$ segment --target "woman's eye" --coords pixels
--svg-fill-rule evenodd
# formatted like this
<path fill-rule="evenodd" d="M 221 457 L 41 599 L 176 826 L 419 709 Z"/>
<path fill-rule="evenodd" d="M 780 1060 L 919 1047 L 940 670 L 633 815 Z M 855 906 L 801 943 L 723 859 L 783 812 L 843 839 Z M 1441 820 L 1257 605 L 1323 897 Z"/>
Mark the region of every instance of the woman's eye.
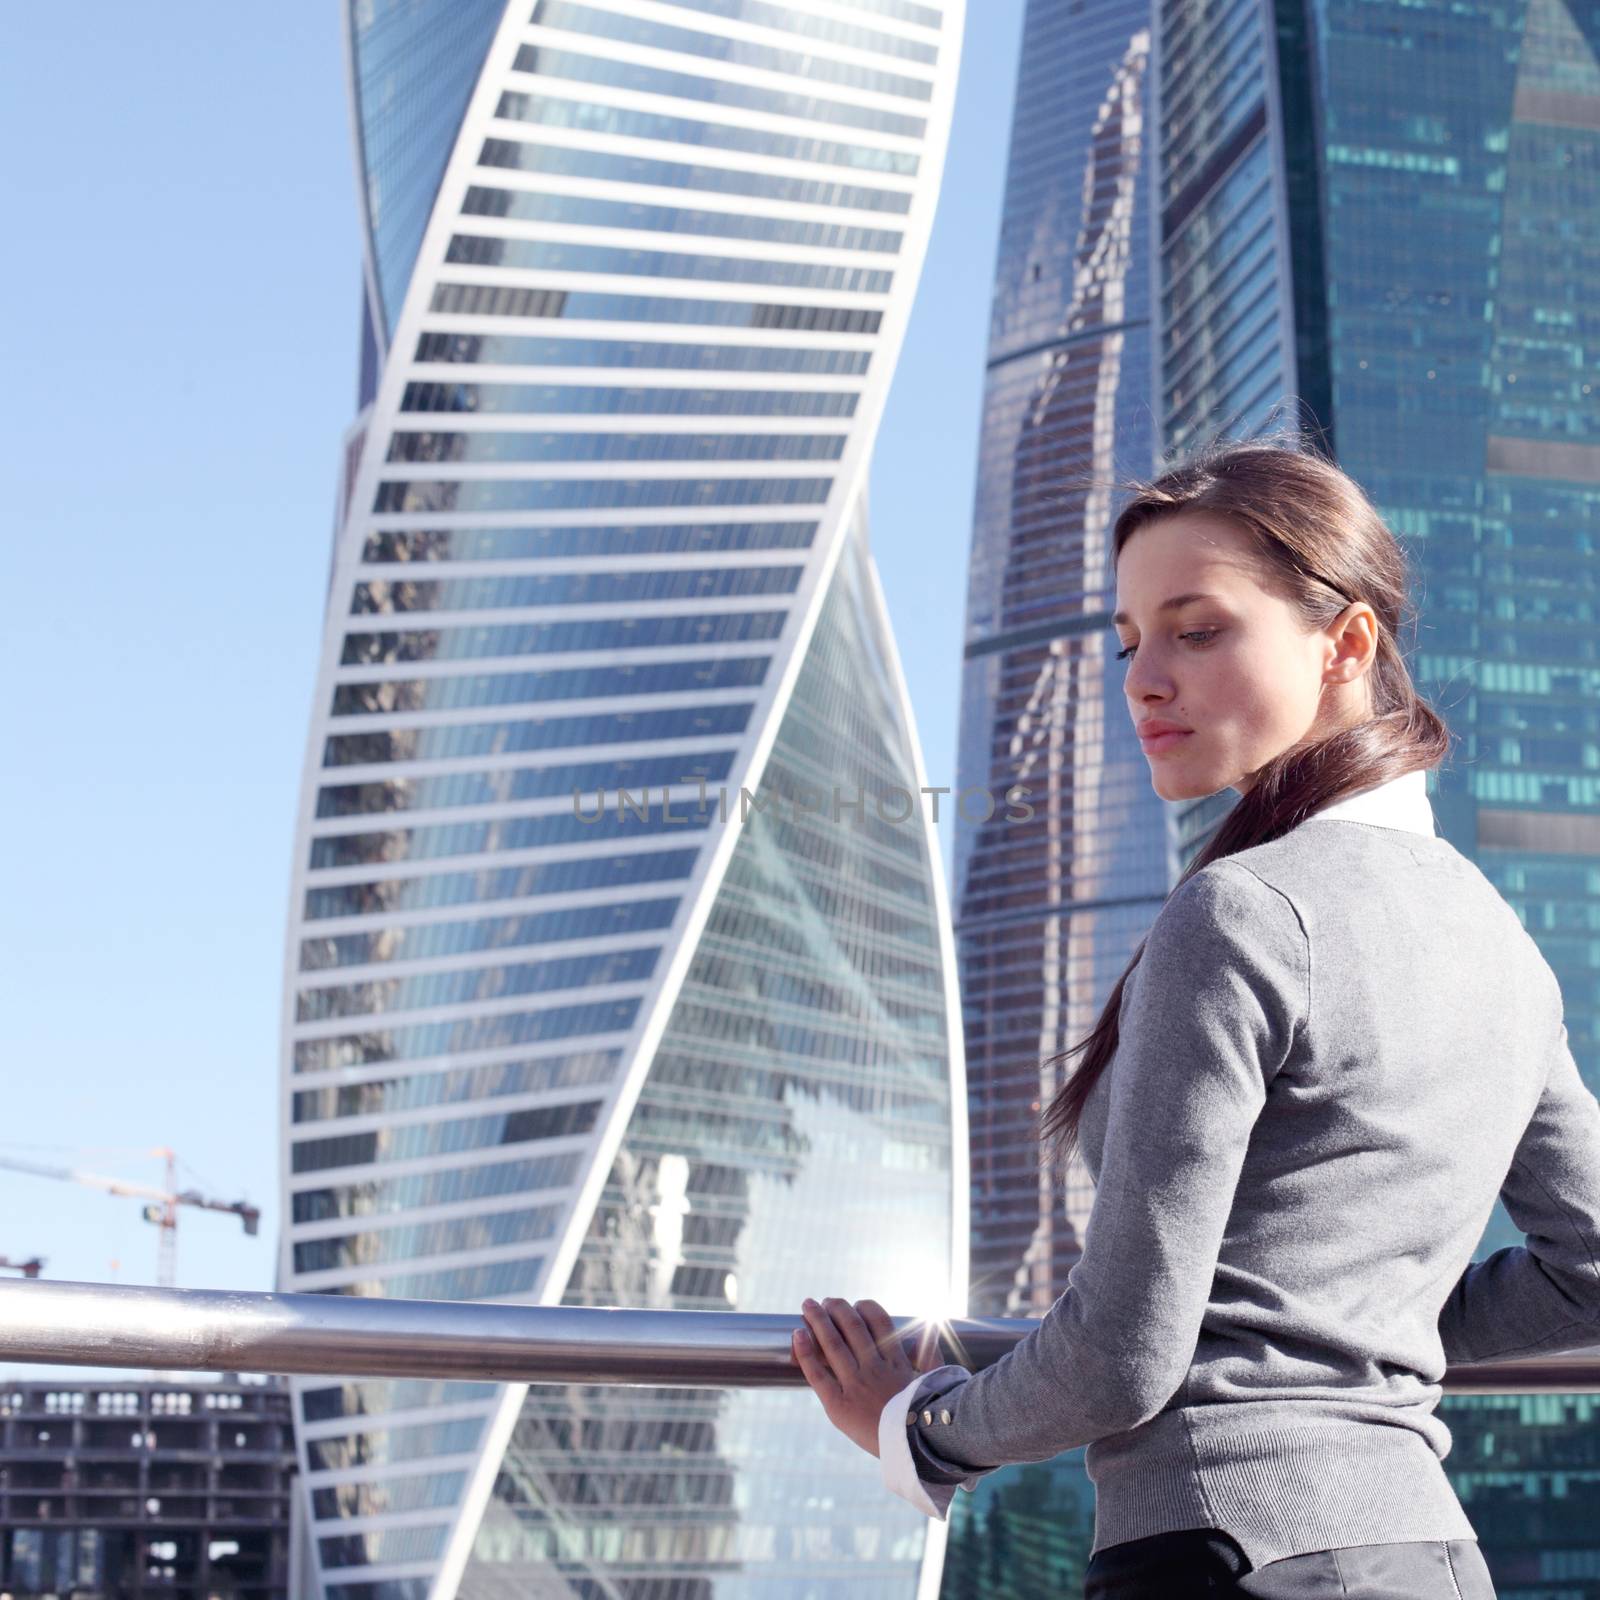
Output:
<path fill-rule="evenodd" d="M 1178 635 L 1180 639 L 1197 641 L 1195 648 L 1205 648 L 1216 636 L 1220 630 L 1194 630 Z M 1116 652 L 1114 659 L 1122 661 L 1133 653 L 1137 646 L 1128 646 Z"/>

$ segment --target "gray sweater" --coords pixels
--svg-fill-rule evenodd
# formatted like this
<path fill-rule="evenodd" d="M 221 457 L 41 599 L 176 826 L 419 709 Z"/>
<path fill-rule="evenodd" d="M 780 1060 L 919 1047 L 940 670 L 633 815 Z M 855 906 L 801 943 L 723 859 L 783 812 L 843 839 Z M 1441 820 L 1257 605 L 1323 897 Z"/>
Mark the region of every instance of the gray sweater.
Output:
<path fill-rule="evenodd" d="M 995 1365 L 975 1374 L 949 1364 L 922 1377 L 905 1430 L 917 1476 L 943 1514 L 953 1492 L 1001 1464 L 1043 1460 L 1083 1444 L 1096 1493 L 1095 1549 L 1162 1531 L 1214 1525 L 1233 1533 L 1254 1565 L 1343 1544 L 1476 1537 L 1442 1467 L 1451 1433 L 1434 1413 L 1446 1364 L 1600 1345 L 1600 1104 L 1582 1082 L 1569 1049 L 1558 980 L 1515 914 L 1479 869 L 1440 836 L 1316 814 L 1279 839 L 1212 864 L 1168 896 L 1121 999 L 1119 1048 L 1086 1104 L 1080 1146 L 1097 1188 L 1082 1256 L 1041 1324 Z M 1528 1242 L 1470 1262 L 1498 1193 Z"/>

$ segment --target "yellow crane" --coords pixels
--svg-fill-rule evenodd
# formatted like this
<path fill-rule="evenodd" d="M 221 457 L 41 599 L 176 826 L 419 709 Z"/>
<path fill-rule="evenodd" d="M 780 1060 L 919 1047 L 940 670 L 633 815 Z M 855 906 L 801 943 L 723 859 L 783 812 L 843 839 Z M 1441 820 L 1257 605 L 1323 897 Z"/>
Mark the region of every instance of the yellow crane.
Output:
<path fill-rule="evenodd" d="M 239 1215 L 247 1236 L 259 1235 L 260 1209 L 243 1200 L 228 1202 L 212 1199 L 192 1189 L 177 1190 L 177 1156 L 169 1147 L 158 1147 L 148 1153 L 166 1160 L 166 1185 L 165 1189 L 75 1169 L 23 1161 L 0 1155 L 0 1169 L 97 1188 L 111 1194 L 147 1200 L 142 1216 L 160 1229 L 158 1257 L 158 1284 L 163 1287 L 175 1287 L 176 1236 L 179 1206 L 187 1206 Z"/>

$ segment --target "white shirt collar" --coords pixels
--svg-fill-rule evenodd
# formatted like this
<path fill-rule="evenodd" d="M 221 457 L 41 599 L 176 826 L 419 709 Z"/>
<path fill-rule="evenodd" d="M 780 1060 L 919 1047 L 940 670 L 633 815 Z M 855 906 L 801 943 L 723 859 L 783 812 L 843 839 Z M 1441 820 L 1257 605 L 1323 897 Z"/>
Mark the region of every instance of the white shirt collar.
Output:
<path fill-rule="evenodd" d="M 1398 777 L 1356 792 L 1313 812 L 1305 820 L 1344 819 L 1431 835 L 1437 833 L 1431 806 L 1426 793 L 1426 770 L 1416 769 Z"/>

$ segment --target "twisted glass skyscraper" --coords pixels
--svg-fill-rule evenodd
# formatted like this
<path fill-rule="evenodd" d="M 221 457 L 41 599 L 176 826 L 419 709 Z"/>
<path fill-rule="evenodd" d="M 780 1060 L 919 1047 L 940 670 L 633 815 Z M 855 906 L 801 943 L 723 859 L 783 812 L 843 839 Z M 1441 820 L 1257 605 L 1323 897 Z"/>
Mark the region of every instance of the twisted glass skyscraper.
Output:
<path fill-rule="evenodd" d="M 946 1311 L 966 1269 L 964 1086 L 947 912 L 919 788 L 925 780 L 866 537 L 865 468 L 927 241 L 960 48 L 961 0 L 524 0 L 351 0 L 346 33 L 367 235 L 361 411 L 350 433 L 295 860 L 284 1019 L 284 1287 L 325 1293 L 792 1311 L 804 1293 L 874 1294 L 895 1309 Z M 304 1506 L 326 1600 L 523 1595 L 708 1600 L 815 1593 L 912 1598 L 935 1577 L 943 1529 L 882 1492 L 875 1464 L 828 1426 L 810 1393 L 373 1381 L 296 1384 Z"/>
<path fill-rule="evenodd" d="M 1043 1057 L 1081 1039 L 1171 883 L 1236 797 L 1231 791 L 1171 808 L 1154 797 L 1108 654 L 1113 577 L 1103 566 L 1112 507 L 1066 487 L 1074 473 L 1146 472 L 1181 459 L 1213 435 L 1246 438 L 1281 420 L 1305 423 L 1371 497 L 1411 559 L 1422 628 L 1407 645 L 1413 673 L 1458 740 L 1430 796 L 1440 829 L 1511 902 L 1561 978 L 1573 1054 L 1600 1089 L 1600 634 L 1600 392 L 1591 307 L 1600 299 L 1600 13 L 1569 0 L 1421 7 L 1394 0 L 1178 0 L 1157 8 L 1074 0 L 1029 0 L 1002 227 L 969 600 L 959 782 L 1029 765 L 1050 784 L 1034 825 L 962 841 L 955 894 L 972 1091 L 973 1311 L 1044 1310 L 1064 1288 L 1090 1202 L 1083 1176 L 1041 1181 L 1031 1140 L 1038 1108 L 1060 1081 L 1040 1074 Z M 1504 1592 L 1600 1600 L 1600 1409 L 1592 1397 L 1461 1396 L 1440 1406 L 1456 1442 L 1446 1462 Z M 946 1591 L 1022 1599 L 1065 1592 L 1080 1579 L 1091 1505 L 1076 1459 L 996 1475 L 956 1505 Z M 1479 1253 L 1521 1239 L 1498 1206 Z"/>

